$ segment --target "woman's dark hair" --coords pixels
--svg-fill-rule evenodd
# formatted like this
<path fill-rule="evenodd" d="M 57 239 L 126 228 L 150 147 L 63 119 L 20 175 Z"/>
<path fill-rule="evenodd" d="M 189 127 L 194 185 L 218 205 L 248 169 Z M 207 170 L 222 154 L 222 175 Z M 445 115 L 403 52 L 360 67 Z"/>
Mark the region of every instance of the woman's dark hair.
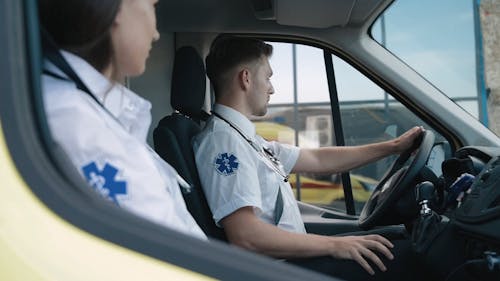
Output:
<path fill-rule="evenodd" d="M 59 48 L 69 51 L 81 57 L 98 70 L 103 71 L 111 62 L 113 51 L 110 30 L 121 4 L 121 0 L 39 0 L 39 15 L 42 28 L 45 28 Z"/>
<path fill-rule="evenodd" d="M 272 55 L 273 47 L 260 40 L 252 38 L 232 36 L 230 35 L 219 35 L 212 43 L 209 54 L 206 58 L 206 66 L 207 74 L 214 88 L 216 98 L 218 97 L 220 89 L 224 82 L 225 74 L 234 67 L 242 63 L 255 61 L 264 56 L 268 57 Z"/>

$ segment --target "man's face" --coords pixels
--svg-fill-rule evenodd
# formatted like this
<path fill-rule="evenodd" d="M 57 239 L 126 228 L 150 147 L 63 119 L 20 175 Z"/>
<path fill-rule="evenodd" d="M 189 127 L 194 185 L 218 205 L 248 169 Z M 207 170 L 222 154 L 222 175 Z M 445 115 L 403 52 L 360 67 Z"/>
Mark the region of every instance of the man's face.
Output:
<path fill-rule="evenodd" d="M 263 56 L 255 65 L 251 71 L 251 79 L 249 100 L 249 104 L 251 109 L 254 116 L 264 116 L 267 112 L 267 107 L 270 100 L 270 95 L 274 93 L 274 89 L 270 79 L 273 73 L 271 68 L 267 57 Z"/>

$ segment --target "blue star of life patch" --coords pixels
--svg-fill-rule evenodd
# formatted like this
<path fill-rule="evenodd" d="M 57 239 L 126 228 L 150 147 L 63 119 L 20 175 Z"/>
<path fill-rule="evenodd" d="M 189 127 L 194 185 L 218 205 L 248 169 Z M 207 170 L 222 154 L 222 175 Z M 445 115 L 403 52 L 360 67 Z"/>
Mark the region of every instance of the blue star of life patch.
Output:
<path fill-rule="evenodd" d="M 111 200 L 118 205 L 118 202 L 116 196 L 120 194 L 127 194 L 127 183 L 124 181 L 119 181 L 115 179 L 118 171 L 115 167 L 107 163 L 105 165 L 102 170 L 98 169 L 96 162 L 92 162 L 82 167 L 83 174 L 90 185 L 106 198 Z"/>
<path fill-rule="evenodd" d="M 215 162 L 215 167 L 216 171 L 223 175 L 227 176 L 232 174 L 235 173 L 238 168 L 239 164 L 237 157 L 232 154 L 225 153 L 221 153 L 216 157 Z"/>

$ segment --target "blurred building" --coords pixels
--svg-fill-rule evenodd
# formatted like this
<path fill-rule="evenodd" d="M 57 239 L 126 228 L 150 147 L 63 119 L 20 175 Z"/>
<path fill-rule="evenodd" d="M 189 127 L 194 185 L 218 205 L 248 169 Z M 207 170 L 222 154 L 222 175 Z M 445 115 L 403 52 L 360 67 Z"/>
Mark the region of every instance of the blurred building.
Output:
<path fill-rule="evenodd" d="M 479 8 L 482 36 L 482 41 L 484 64 L 484 70 L 485 90 L 487 97 L 487 107 L 489 123 L 489 128 L 498 135 L 500 136 L 500 0 L 481 0 Z"/>

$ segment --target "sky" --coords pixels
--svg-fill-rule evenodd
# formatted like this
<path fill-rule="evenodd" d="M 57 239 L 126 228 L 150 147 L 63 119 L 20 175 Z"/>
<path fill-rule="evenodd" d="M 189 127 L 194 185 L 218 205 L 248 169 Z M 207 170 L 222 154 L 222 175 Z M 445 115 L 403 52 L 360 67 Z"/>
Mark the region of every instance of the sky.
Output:
<path fill-rule="evenodd" d="M 386 47 L 392 52 L 417 71 L 449 97 L 477 97 L 478 93 L 476 81 L 476 55 L 473 8 L 473 0 L 397 0 L 385 13 Z M 322 51 L 313 47 L 297 45 L 297 89 L 299 102 L 322 102 L 329 101 L 329 97 L 324 67 Z M 341 60 L 334 58 L 334 64 L 340 101 L 374 99 L 383 99 L 383 91 L 377 86 Z M 281 43 L 272 43 L 275 49 L 270 61 L 274 72 L 272 79 L 276 92 L 271 99 L 271 103 L 293 103 L 292 49 L 291 44 Z M 458 103 L 477 118 L 478 112 L 477 100 Z M 381 25 L 378 21 L 372 30 L 374 39 L 381 41 Z"/>

